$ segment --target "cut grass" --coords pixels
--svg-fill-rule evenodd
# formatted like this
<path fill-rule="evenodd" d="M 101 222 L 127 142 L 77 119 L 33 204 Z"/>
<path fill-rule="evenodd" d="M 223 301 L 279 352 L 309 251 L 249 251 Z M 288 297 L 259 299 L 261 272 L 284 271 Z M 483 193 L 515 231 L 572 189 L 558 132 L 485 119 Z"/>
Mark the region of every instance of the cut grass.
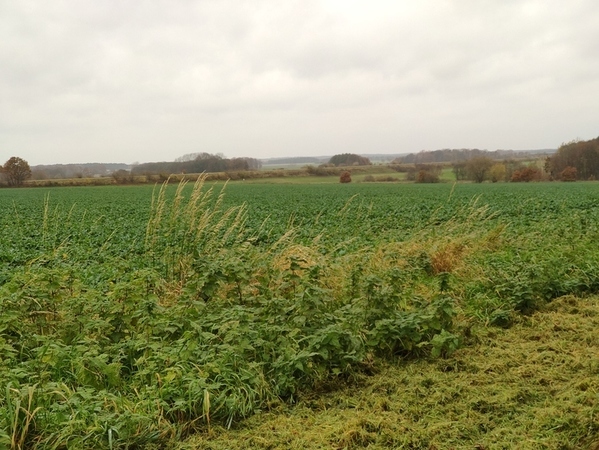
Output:
<path fill-rule="evenodd" d="M 192 437 L 181 448 L 200 449 L 340 449 L 344 448 L 469 449 L 595 449 L 599 435 L 599 335 L 596 331 L 599 324 L 599 297 L 581 298 L 566 296 L 556 300 L 532 316 L 521 316 L 511 329 L 483 328 L 473 330 L 465 347 L 446 359 L 405 361 L 379 366 L 376 374 L 333 391 L 307 395 L 295 406 L 251 417 L 234 431 L 215 426 L 209 433 Z"/>

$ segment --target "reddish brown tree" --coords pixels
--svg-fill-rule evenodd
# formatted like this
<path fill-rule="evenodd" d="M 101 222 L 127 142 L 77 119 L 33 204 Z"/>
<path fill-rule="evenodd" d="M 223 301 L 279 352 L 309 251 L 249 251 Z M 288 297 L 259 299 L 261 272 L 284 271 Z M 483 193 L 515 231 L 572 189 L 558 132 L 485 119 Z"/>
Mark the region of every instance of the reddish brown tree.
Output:
<path fill-rule="evenodd" d="M 11 157 L 2 167 L 2 172 L 7 181 L 10 186 L 18 186 L 22 185 L 25 180 L 31 177 L 31 170 L 29 164 L 24 159 L 17 157 Z"/>
<path fill-rule="evenodd" d="M 532 167 L 527 167 L 520 170 L 515 171 L 512 175 L 511 180 L 513 182 L 521 182 L 540 181 L 542 177 L 542 173 L 538 168 Z"/>
<path fill-rule="evenodd" d="M 560 175 L 568 166 L 577 168 L 577 179 L 586 180 L 592 178 L 599 178 L 599 138 L 587 141 L 573 141 L 568 143 L 562 144 L 555 154 L 548 158 L 545 165 L 545 170 L 554 178 L 560 178 Z"/>
<path fill-rule="evenodd" d="M 571 182 L 576 181 L 577 177 L 577 172 L 578 172 L 576 168 L 571 166 L 567 166 L 560 174 L 560 178 L 562 181 L 566 181 Z"/>

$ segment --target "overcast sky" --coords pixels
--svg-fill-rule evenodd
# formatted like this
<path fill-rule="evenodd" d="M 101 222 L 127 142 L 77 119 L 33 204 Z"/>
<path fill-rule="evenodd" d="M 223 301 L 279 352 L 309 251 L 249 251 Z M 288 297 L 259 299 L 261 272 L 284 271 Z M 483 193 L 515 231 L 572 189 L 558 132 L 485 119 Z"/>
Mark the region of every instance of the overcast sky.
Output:
<path fill-rule="evenodd" d="M 444 148 L 516 149 L 556 148 L 564 141 L 599 137 L 599 2 L 595 0 L 361 0 L 149 0 L 0 0 L 0 164 L 11 156 L 21 156 L 33 165 L 56 163 L 169 161 L 190 152 L 222 153 L 228 157 L 318 156 L 340 153 L 403 153 Z"/>

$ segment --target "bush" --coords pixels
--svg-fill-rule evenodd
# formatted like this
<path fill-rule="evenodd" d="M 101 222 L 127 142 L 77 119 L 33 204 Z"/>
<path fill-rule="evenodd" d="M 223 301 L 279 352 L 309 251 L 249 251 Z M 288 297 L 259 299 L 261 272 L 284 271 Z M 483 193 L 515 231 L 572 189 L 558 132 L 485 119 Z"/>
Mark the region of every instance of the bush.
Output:
<path fill-rule="evenodd" d="M 389 168 L 397 172 L 404 173 L 408 172 L 410 168 L 409 166 L 400 164 L 389 164 Z"/>
<path fill-rule="evenodd" d="M 340 183 L 349 183 L 352 181 L 351 178 L 351 173 L 348 171 L 343 171 L 340 175 Z"/>
<path fill-rule="evenodd" d="M 126 170 L 121 169 L 114 172 L 113 172 L 112 176 L 115 181 L 119 184 L 123 184 L 132 183 L 134 180 L 133 176 L 130 172 Z"/>
<path fill-rule="evenodd" d="M 567 166 L 560 174 L 560 179 L 563 181 L 567 181 L 569 182 L 576 181 L 577 177 L 577 170 L 576 168 L 571 166 Z"/>
<path fill-rule="evenodd" d="M 326 176 L 335 175 L 339 174 L 338 169 L 325 165 L 316 166 L 312 165 L 308 165 L 304 167 L 306 172 L 310 175 L 319 176 Z"/>
<path fill-rule="evenodd" d="M 521 182 L 540 181 L 542 177 L 541 171 L 537 168 L 533 167 L 527 167 L 520 170 L 515 171 L 512 175 L 511 180 L 513 182 Z"/>
<path fill-rule="evenodd" d="M 440 181 L 439 177 L 436 173 L 429 171 L 424 170 L 420 170 L 417 175 L 415 181 L 417 183 L 437 183 Z"/>
<path fill-rule="evenodd" d="M 505 165 L 501 163 L 496 163 L 490 168 L 489 172 L 489 176 L 490 180 L 494 183 L 500 181 L 504 181 L 506 177 L 507 170 Z"/>

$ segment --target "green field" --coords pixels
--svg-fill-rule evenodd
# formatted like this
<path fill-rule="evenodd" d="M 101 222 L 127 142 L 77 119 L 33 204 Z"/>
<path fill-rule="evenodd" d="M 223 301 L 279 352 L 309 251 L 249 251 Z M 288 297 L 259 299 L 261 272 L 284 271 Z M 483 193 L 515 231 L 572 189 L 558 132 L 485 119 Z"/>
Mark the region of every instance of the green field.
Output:
<path fill-rule="evenodd" d="M 597 326 L 599 282 L 599 183 L 445 184 L 367 183 L 252 183 L 239 181 L 228 185 L 118 186 L 0 189 L 0 360 L 0 448 L 375 448 L 585 448 L 599 436 Z"/>

